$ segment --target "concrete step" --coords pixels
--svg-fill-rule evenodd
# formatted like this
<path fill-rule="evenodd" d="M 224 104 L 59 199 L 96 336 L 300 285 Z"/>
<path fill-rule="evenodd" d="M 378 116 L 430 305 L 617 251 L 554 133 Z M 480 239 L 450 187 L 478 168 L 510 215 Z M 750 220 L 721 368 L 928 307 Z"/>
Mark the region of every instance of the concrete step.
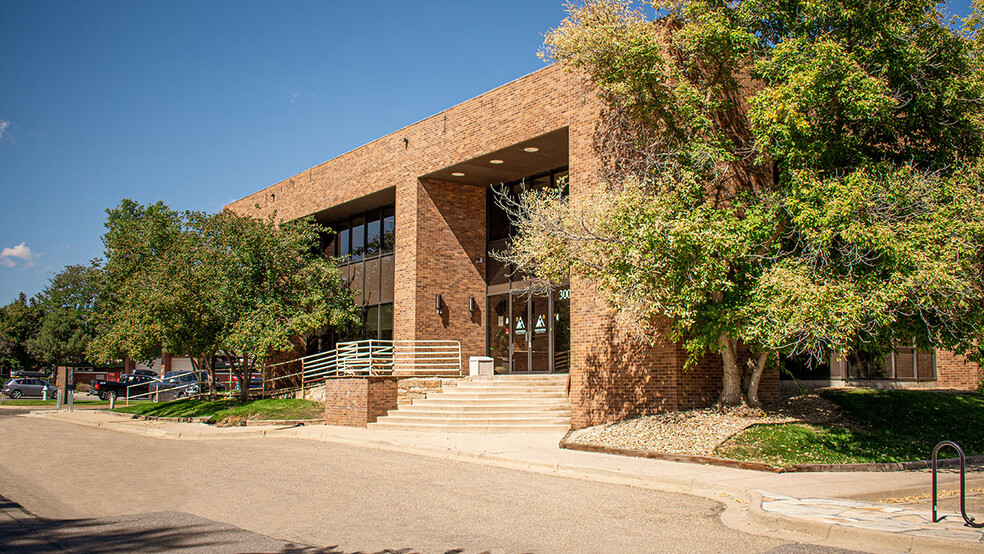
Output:
<path fill-rule="evenodd" d="M 569 405 L 569 400 L 565 397 L 529 398 L 517 395 L 511 395 L 502 397 L 496 396 L 480 397 L 467 397 L 448 395 L 436 394 L 430 396 L 426 399 L 421 399 L 414 402 L 414 404 L 426 403 L 457 404 L 488 405 L 496 404 L 505 405 Z"/>
<path fill-rule="evenodd" d="M 571 412 L 569 403 L 533 404 L 524 403 L 508 404 L 483 404 L 479 405 L 468 403 L 439 403 L 419 401 L 405 405 L 400 408 L 401 412 L 405 411 L 409 413 L 434 411 L 439 412 L 535 412 L 542 413 Z"/>
<path fill-rule="evenodd" d="M 377 423 L 368 423 L 369 429 L 394 430 L 417 432 L 477 433 L 516 434 L 564 433 L 570 428 L 569 421 L 562 424 L 540 425 L 446 425 L 391 423 L 381 420 Z"/>
<path fill-rule="evenodd" d="M 401 409 L 391 413 L 389 417 L 400 418 L 407 418 L 430 419 L 436 418 L 459 419 L 479 418 L 494 419 L 525 418 L 543 418 L 548 419 L 567 418 L 571 415 L 570 411 L 557 410 L 548 412 L 542 411 L 468 411 L 420 410 L 412 411 Z"/>
<path fill-rule="evenodd" d="M 485 398 L 508 398 L 523 399 L 560 398 L 567 399 L 567 393 L 562 391 L 558 392 L 550 391 L 542 392 L 538 391 L 524 392 L 488 390 L 465 391 L 450 389 L 440 394 L 448 398 L 452 397 L 473 400 L 479 400 Z M 438 395 L 434 394 L 431 398 Z"/>
<path fill-rule="evenodd" d="M 451 417 L 444 415 L 433 417 L 412 416 L 395 413 L 385 420 L 390 423 L 413 424 L 458 425 L 494 425 L 498 424 L 515 425 L 552 425 L 569 423 L 569 419 L 562 417 L 546 418 L 535 415 L 528 417 Z"/>
<path fill-rule="evenodd" d="M 518 374 L 496 375 L 486 375 L 470 376 L 465 379 L 467 381 L 512 381 L 533 380 L 556 381 L 567 383 L 568 378 L 568 374 L 556 374 L 535 373 L 531 374 Z"/>
<path fill-rule="evenodd" d="M 448 391 L 453 390 L 461 392 L 487 391 L 510 392 L 553 392 L 566 393 L 566 386 L 548 385 L 504 384 L 497 384 L 463 383 L 451 389 L 449 387 Z"/>
<path fill-rule="evenodd" d="M 444 386 L 442 392 L 426 391 L 426 397 L 413 399 L 412 404 L 402 404 L 388 415 L 371 424 L 370 428 L 412 431 L 496 433 L 537 433 L 566 431 L 570 426 L 570 404 L 566 391 L 567 375 L 510 375 L 506 376 L 486 376 L 461 379 L 453 386 Z"/>

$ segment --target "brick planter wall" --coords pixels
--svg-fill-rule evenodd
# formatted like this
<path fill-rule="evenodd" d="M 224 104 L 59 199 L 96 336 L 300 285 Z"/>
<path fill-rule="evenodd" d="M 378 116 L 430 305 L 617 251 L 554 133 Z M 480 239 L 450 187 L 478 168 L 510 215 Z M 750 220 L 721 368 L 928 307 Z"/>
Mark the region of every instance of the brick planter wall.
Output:
<path fill-rule="evenodd" d="M 347 377 L 328 380 L 325 385 L 325 419 L 327 424 L 332 425 L 366 427 L 368 423 L 374 422 L 389 411 L 397 409 L 397 377 Z"/>

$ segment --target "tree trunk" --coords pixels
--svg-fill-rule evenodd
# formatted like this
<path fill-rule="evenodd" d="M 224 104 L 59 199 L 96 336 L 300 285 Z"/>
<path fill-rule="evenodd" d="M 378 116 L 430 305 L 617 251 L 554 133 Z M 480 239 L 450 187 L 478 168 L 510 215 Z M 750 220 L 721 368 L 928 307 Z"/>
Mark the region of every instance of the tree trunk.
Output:
<path fill-rule="evenodd" d="M 729 337 L 727 333 L 722 333 L 717 342 L 718 346 L 721 351 L 723 366 L 723 383 L 721 394 L 719 398 L 719 404 L 726 406 L 736 406 L 741 404 L 743 400 L 741 384 L 742 376 L 742 372 L 737 363 L 737 341 Z"/>
<path fill-rule="evenodd" d="M 238 374 L 240 394 L 240 400 L 244 403 L 248 401 L 249 397 L 249 390 L 251 382 L 252 368 L 252 364 L 247 361 L 247 357 L 243 356 L 243 362 L 239 368 Z"/>
<path fill-rule="evenodd" d="M 209 401 L 215 401 L 216 397 L 216 379 L 214 363 L 212 356 L 204 357 L 204 365 L 207 371 L 209 390 Z"/>
<path fill-rule="evenodd" d="M 756 354 L 754 366 L 748 387 L 747 401 L 750 406 L 759 407 L 761 404 L 758 397 L 758 391 L 759 383 L 768 359 L 769 353 L 767 350 Z"/>

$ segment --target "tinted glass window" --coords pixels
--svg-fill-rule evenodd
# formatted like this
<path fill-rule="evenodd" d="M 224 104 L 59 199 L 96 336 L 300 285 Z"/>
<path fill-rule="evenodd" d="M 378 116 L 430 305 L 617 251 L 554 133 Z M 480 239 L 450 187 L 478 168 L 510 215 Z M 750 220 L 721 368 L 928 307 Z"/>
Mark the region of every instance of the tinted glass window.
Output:
<path fill-rule="evenodd" d="M 380 282 L 380 258 L 375 258 L 365 261 L 365 284 L 364 295 L 366 304 L 378 304 L 380 300 L 379 298 Z"/>
<path fill-rule="evenodd" d="M 380 311 L 380 327 L 379 338 L 382 340 L 393 340 L 393 304 L 384 304 L 379 307 Z"/>
<path fill-rule="evenodd" d="M 380 252 L 381 244 L 380 245 L 381 237 L 381 222 L 379 219 L 378 214 L 372 214 L 366 224 L 366 241 L 365 254 L 368 258 L 376 255 Z"/>
<path fill-rule="evenodd" d="M 497 196 L 502 189 L 494 187 L 486 191 L 487 197 L 487 207 L 488 235 L 487 240 L 490 242 L 503 239 L 508 238 L 511 232 L 511 226 L 507 215 L 503 209 L 497 204 Z"/>
<path fill-rule="evenodd" d="M 351 273 L 350 288 L 355 294 L 355 301 L 356 305 L 363 305 L 367 302 L 364 299 L 365 284 L 364 281 L 364 264 L 351 264 L 350 269 Z"/>
<path fill-rule="evenodd" d="M 380 302 L 392 302 L 394 294 L 394 275 L 395 271 L 394 262 L 394 256 L 385 256 L 380 259 L 381 263 L 380 276 Z"/>
<path fill-rule="evenodd" d="M 351 233 L 351 249 L 352 261 L 357 261 L 362 259 L 365 253 L 365 226 L 363 217 L 359 217 L 352 220 Z"/>
<path fill-rule="evenodd" d="M 392 252 L 394 250 L 395 242 L 395 207 L 388 207 L 383 209 L 382 215 L 383 217 L 382 231 L 381 250 L 384 253 Z"/>
<path fill-rule="evenodd" d="M 551 184 L 551 180 L 550 175 L 543 176 L 537 177 L 532 180 L 532 185 L 531 190 L 539 190 L 549 188 Z"/>
<path fill-rule="evenodd" d="M 338 244 L 337 254 L 339 258 L 345 259 L 351 253 L 349 240 L 350 234 L 347 223 L 342 223 L 339 225 Z"/>
<path fill-rule="evenodd" d="M 562 171 L 556 172 L 553 175 L 553 179 L 554 181 L 553 186 L 562 189 L 562 195 L 567 196 L 569 192 L 569 173 L 566 169 Z"/>
<path fill-rule="evenodd" d="M 374 339 L 378 338 L 379 322 L 379 306 L 370 306 L 366 312 L 366 338 L 370 339 Z"/>

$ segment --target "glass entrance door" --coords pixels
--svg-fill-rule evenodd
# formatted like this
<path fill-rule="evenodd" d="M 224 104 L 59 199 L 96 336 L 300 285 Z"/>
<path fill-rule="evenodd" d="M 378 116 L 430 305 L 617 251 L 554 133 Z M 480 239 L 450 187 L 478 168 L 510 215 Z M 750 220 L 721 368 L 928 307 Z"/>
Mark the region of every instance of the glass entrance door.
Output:
<path fill-rule="evenodd" d="M 551 358 L 550 354 L 551 344 L 551 333 L 549 327 L 549 296 L 535 296 L 527 297 L 528 319 L 527 341 L 528 359 L 528 366 L 531 372 L 551 372 Z"/>
<path fill-rule="evenodd" d="M 511 333 L 510 331 L 512 349 L 511 358 L 511 373 L 525 373 L 530 372 L 531 366 L 530 358 L 531 342 L 531 332 L 529 314 L 529 308 L 526 297 L 519 293 L 511 293 Z"/>
<path fill-rule="evenodd" d="M 546 295 L 530 295 L 525 291 L 514 292 L 488 296 L 488 352 L 498 373 L 566 372 L 569 368 L 568 355 L 570 341 L 569 332 L 569 292 L 565 295 L 556 291 Z"/>

